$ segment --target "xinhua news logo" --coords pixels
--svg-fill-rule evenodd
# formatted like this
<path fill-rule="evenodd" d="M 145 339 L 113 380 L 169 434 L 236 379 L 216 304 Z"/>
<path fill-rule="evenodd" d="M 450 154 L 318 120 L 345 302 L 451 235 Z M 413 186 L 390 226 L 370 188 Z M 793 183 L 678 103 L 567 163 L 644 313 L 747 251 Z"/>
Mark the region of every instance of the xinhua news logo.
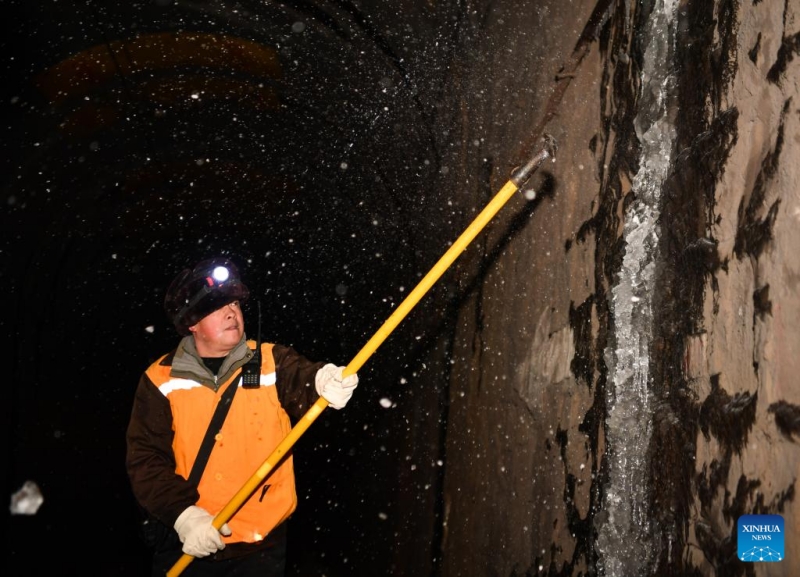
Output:
<path fill-rule="evenodd" d="M 738 518 L 738 538 L 737 543 L 738 557 L 741 561 L 750 562 L 778 562 L 784 560 L 784 521 L 781 515 L 744 515 Z"/>

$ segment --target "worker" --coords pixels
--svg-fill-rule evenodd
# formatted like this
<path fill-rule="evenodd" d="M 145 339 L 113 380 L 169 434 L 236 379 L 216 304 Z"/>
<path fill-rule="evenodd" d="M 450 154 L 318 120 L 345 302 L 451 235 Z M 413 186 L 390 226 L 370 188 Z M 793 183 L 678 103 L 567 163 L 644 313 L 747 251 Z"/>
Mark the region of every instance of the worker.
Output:
<path fill-rule="evenodd" d="M 234 263 L 225 257 L 207 259 L 179 273 L 167 288 L 164 309 L 182 338 L 174 350 L 160 357 L 144 371 L 137 386 L 126 435 L 126 467 L 134 497 L 143 512 L 143 535 L 153 551 L 152 575 L 165 575 L 184 553 L 197 559 L 182 572 L 187 576 L 236 575 L 240 576 L 283 577 L 286 565 L 287 521 L 298 505 L 291 451 L 262 481 L 245 502 L 218 531 L 211 522 L 248 481 L 290 431 L 294 421 L 299 418 L 322 396 L 334 410 L 344 408 L 359 382 L 356 374 L 343 376 L 344 367 L 329 363 L 310 361 L 289 346 L 246 339 L 242 305 L 250 295 Z"/>

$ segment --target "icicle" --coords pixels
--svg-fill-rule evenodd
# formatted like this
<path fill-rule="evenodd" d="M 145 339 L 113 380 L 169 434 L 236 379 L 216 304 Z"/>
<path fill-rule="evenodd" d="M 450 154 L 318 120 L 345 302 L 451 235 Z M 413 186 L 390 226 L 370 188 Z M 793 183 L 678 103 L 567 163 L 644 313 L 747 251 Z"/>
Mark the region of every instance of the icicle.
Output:
<path fill-rule="evenodd" d="M 607 396 L 608 415 L 607 419 L 609 476 L 598 534 L 597 547 L 600 554 L 600 568 L 605 577 L 635 577 L 643 574 L 648 566 L 653 548 L 651 523 L 647 513 L 649 465 L 647 455 L 652 429 L 652 401 L 650 397 L 649 348 L 652 338 L 652 299 L 658 243 L 659 198 L 670 164 L 675 134 L 668 115 L 668 101 L 671 97 L 670 89 L 675 0 L 658 0 L 650 17 L 648 34 L 649 42 L 644 54 L 640 108 L 634 122 L 637 135 L 641 143 L 640 168 L 634 179 L 633 189 L 636 199 L 627 209 L 624 228 L 625 251 L 618 283 L 612 288 L 611 307 L 615 342 L 605 351 L 610 377 Z"/>

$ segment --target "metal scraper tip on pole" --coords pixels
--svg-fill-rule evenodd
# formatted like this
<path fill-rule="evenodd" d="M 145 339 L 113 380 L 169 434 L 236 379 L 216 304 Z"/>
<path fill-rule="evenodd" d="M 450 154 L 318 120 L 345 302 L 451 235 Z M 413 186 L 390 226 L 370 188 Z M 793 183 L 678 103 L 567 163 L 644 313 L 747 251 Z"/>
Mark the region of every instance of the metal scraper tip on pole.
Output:
<path fill-rule="evenodd" d="M 546 134 L 542 136 L 543 145 L 539 152 L 529 159 L 527 163 L 513 171 L 510 181 L 520 190 L 530 177 L 538 168 L 544 160 L 551 157 L 554 162 L 557 149 L 557 143 L 552 135 Z M 536 191 L 530 188 L 529 190 L 521 191 L 526 200 L 531 201 L 536 198 Z"/>

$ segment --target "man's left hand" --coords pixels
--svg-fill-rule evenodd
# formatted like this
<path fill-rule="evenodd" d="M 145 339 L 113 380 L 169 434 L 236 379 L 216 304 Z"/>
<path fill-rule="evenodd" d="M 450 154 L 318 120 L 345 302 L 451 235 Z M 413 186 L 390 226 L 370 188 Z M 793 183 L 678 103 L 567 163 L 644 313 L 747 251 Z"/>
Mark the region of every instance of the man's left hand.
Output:
<path fill-rule="evenodd" d="M 329 363 L 322 367 L 317 373 L 315 379 L 315 387 L 319 395 L 327 400 L 331 407 L 338 410 L 344 408 L 351 397 L 358 383 L 358 376 L 354 374 L 343 377 L 343 371 L 345 367 L 340 367 Z"/>

